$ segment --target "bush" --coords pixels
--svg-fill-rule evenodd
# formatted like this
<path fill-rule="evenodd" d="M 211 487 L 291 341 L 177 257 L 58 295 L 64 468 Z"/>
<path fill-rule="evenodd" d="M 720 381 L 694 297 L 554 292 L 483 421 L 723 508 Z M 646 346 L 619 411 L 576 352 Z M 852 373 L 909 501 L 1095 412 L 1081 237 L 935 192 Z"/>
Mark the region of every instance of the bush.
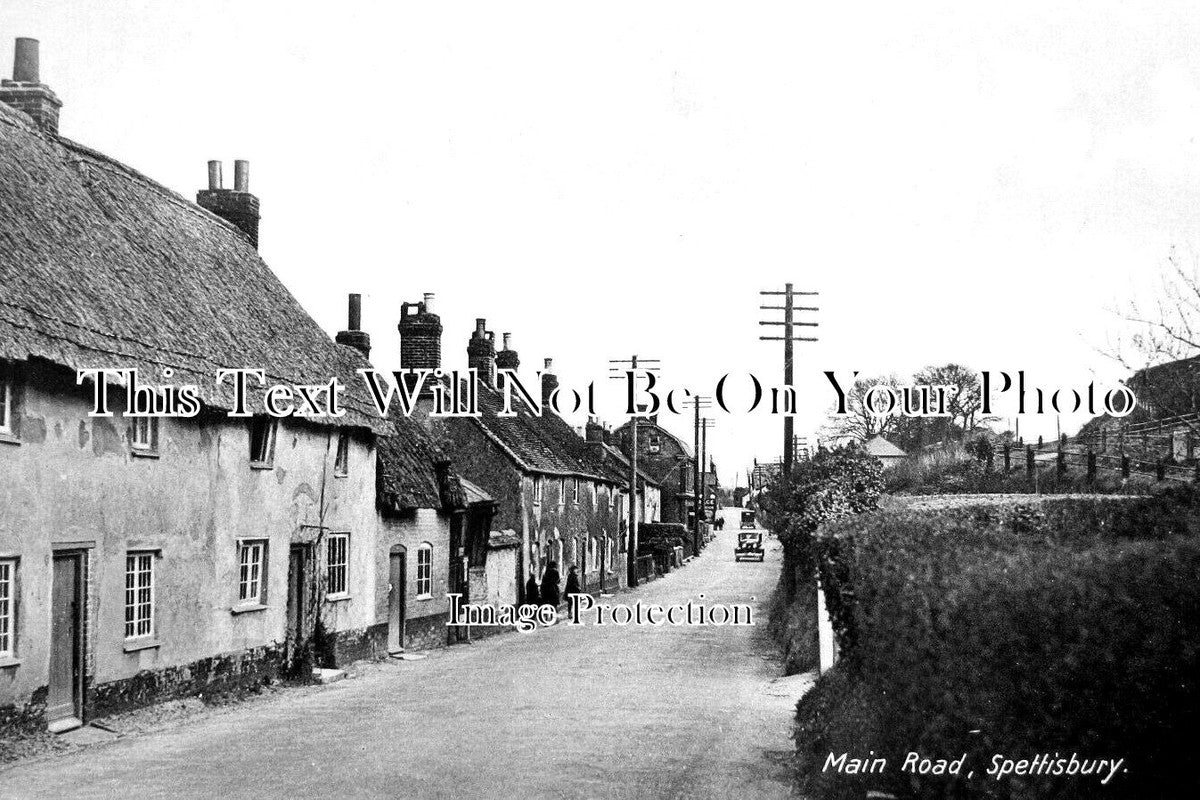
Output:
<path fill-rule="evenodd" d="M 1200 791 L 1200 762 L 1191 743 L 1200 730 L 1200 555 L 1194 491 L 1180 490 L 1161 500 L 1063 500 L 1016 508 L 976 507 L 927 514 L 881 512 L 824 527 L 814 544 L 843 659 L 798 705 L 797 744 L 805 790 L 819 797 L 862 797 L 865 788 L 883 789 L 908 797 L 1168 797 Z M 1042 751 L 1091 758 L 1125 758 L 1127 771 L 1105 787 L 1093 778 L 1012 777 L 999 782 L 985 775 L 993 753 L 1027 759 Z M 909 751 L 951 759 L 965 753 L 975 779 L 912 775 L 898 770 Z M 862 779 L 820 770 L 828 753 L 868 754 L 888 758 L 888 772 Z"/>
<path fill-rule="evenodd" d="M 790 484 L 779 479 L 768 491 L 762 505 L 763 519 L 777 534 L 784 548 L 784 561 L 779 589 L 774 600 L 770 620 L 771 631 L 784 650 L 786 674 L 793 674 L 816 667 L 818 658 L 817 630 L 815 623 L 815 584 L 816 564 L 813 557 L 812 537 L 821 523 L 875 508 L 882 494 L 881 463 L 855 445 L 831 450 L 820 450 L 811 461 L 796 464 Z"/>

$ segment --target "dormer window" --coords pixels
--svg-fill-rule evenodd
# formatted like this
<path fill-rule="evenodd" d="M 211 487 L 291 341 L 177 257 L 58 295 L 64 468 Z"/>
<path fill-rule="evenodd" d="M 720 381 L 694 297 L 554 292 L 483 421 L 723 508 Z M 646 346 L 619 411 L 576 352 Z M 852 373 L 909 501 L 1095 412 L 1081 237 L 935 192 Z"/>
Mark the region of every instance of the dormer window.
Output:
<path fill-rule="evenodd" d="M 339 435 L 334 467 L 334 473 L 335 477 L 344 477 L 348 475 L 348 467 L 350 436 L 348 431 L 341 431 Z"/>
<path fill-rule="evenodd" d="M 661 452 L 661 436 L 657 433 L 651 433 L 648 439 L 648 452 L 654 454 Z"/>
<path fill-rule="evenodd" d="M 14 427 L 12 373 L 7 363 L 0 362 L 0 434 L 12 436 L 15 432 Z"/>
<path fill-rule="evenodd" d="M 276 431 L 276 420 L 265 416 L 253 417 L 250 423 L 250 462 L 252 467 L 264 469 L 272 468 L 275 449 Z"/>

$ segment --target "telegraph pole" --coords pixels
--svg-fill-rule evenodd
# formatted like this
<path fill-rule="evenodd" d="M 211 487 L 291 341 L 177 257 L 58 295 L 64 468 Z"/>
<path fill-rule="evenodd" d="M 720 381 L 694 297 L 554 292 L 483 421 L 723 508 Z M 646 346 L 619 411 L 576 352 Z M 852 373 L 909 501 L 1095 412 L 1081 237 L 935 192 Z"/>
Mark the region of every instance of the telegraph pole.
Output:
<path fill-rule="evenodd" d="M 630 506 L 628 510 L 627 567 L 627 586 L 634 587 L 638 585 L 637 564 L 637 551 L 638 503 L 637 496 L 638 470 L 637 466 L 639 445 L 638 420 L 641 408 L 635 405 L 630 420 L 631 443 L 630 456 L 629 490 Z M 628 368 L 623 370 L 615 366 L 610 366 L 610 371 L 627 373 L 624 375 L 609 375 L 612 379 L 628 379 L 628 372 L 636 373 L 639 368 L 645 371 L 657 371 L 659 359 L 640 358 L 635 353 L 630 359 L 620 360 L 610 360 L 610 364 L 618 365 L 627 364 Z M 633 380 L 637 381 L 635 373 Z"/>
<path fill-rule="evenodd" d="M 699 489 L 701 500 L 701 506 L 707 517 L 707 511 L 706 506 L 707 500 L 706 495 L 708 464 L 706 437 L 707 430 L 715 425 L 715 421 L 711 419 L 706 418 L 701 420 L 701 459 L 702 468 Z"/>
<path fill-rule="evenodd" d="M 760 295 L 775 296 L 783 296 L 784 306 L 759 306 L 765 310 L 781 310 L 785 313 L 783 321 L 769 320 L 759 322 L 762 326 L 784 326 L 783 336 L 760 336 L 760 341 L 784 341 L 784 383 L 787 388 L 793 386 L 793 341 L 817 341 L 816 337 L 802 337 L 794 335 L 794 327 L 818 327 L 818 322 L 794 322 L 794 312 L 799 311 L 819 311 L 817 307 L 798 307 L 793 304 L 796 296 L 817 296 L 817 292 L 795 292 L 792 283 L 786 283 L 783 291 L 760 291 Z M 793 418 L 795 410 L 794 406 L 789 410 L 785 408 L 784 425 L 783 472 L 785 479 L 790 479 L 793 460 Z"/>
<path fill-rule="evenodd" d="M 692 398 L 695 420 L 694 424 L 693 493 L 694 498 L 693 505 L 693 556 L 699 556 L 701 544 L 700 527 L 702 510 L 699 496 L 700 478 L 700 466 L 701 444 L 700 439 L 701 421 L 700 412 L 702 408 L 708 408 L 711 404 L 711 399 L 698 395 Z"/>

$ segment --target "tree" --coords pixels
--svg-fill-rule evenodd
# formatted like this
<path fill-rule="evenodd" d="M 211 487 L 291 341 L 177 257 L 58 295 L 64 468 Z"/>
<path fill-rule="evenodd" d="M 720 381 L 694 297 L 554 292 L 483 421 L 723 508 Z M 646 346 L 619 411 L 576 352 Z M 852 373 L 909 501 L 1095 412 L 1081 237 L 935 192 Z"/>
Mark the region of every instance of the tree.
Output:
<path fill-rule="evenodd" d="M 896 412 L 880 415 L 873 414 L 866 407 L 865 403 L 868 392 L 877 385 L 896 386 L 897 380 L 894 376 L 857 379 L 846 392 L 846 414 L 837 414 L 836 405 L 828 415 L 826 424 L 821 431 L 823 438 L 846 439 L 863 442 L 876 435 L 886 435 L 897 423 L 901 418 Z"/>

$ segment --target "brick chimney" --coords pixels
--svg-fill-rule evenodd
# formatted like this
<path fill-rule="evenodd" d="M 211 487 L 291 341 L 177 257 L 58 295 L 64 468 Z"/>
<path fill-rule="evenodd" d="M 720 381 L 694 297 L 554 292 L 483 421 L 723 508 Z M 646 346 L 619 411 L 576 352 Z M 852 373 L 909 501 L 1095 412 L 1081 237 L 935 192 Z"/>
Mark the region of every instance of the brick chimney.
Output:
<path fill-rule="evenodd" d="M 442 328 L 440 318 L 434 311 L 434 294 L 426 292 L 422 301 L 414 303 L 406 302 L 402 304 L 401 317 L 398 328 L 401 338 L 401 368 L 406 369 L 424 369 L 435 370 L 441 367 L 440 353 Z"/>
<path fill-rule="evenodd" d="M 16 38 L 12 79 L 0 80 L 0 101 L 28 115 L 41 130 L 54 135 L 58 134 L 59 114 L 62 103 L 51 89 L 39 81 L 39 42 L 35 38 Z"/>
<path fill-rule="evenodd" d="M 608 439 L 608 431 L 599 421 L 596 417 L 589 417 L 586 424 L 585 433 L 585 437 L 588 442 L 606 443 Z"/>
<path fill-rule="evenodd" d="M 335 341 L 339 344 L 351 347 L 359 351 L 364 357 L 369 359 L 371 346 L 369 334 L 361 330 L 361 294 L 353 293 L 348 295 L 348 322 L 347 329 L 340 331 L 336 334 Z"/>
<path fill-rule="evenodd" d="M 553 361 L 551 357 L 544 360 L 544 367 L 541 378 L 542 403 L 544 408 L 549 405 L 551 395 L 559 386 L 557 377 L 552 371 Z"/>
<path fill-rule="evenodd" d="M 258 230 L 260 218 L 258 198 L 248 192 L 249 162 L 245 160 L 235 160 L 235 184 L 233 191 L 223 188 L 222 161 L 208 161 L 208 189 L 199 191 L 196 200 L 197 204 L 229 222 L 238 228 L 247 236 L 254 247 L 258 247 Z"/>
<path fill-rule="evenodd" d="M 517 352 L 512 347 L 512 334 L 508 332 L 502 333 L 502 347 L 501 351 L 497 353 L 495 359 L 497 367 L 513 370 L 519 369 L 519 357 Z"/>
<path fill-rule="evenodd" d="M 482 318 L 476 318 L 476 327 L 468 343 L 467 349 L 468 359 L 468 366 L 478 370 L 478 376 L 489 386 L 494 387 L 496 383 L 495 378 L 496 357 L 493 332 L 486 330 L 486 320 Z"/>

